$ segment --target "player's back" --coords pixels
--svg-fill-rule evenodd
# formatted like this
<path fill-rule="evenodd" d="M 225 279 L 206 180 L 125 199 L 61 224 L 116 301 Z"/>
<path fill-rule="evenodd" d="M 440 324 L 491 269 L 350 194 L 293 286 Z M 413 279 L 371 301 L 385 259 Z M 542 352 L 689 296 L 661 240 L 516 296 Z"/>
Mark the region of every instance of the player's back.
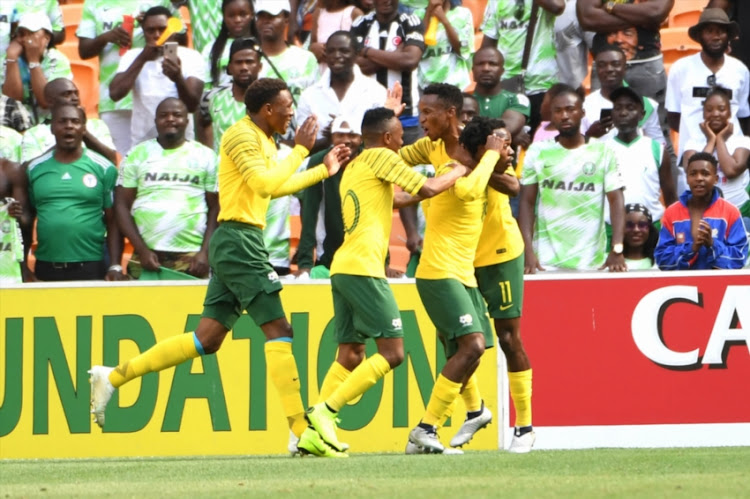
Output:
<path fill-rule="evenodd" d="M 343 244 L 336 252 L 331 267 L 331 276 L 338 273 L 385 278 L 385 261 L 391 228 L 394 192 L 393 182 L 412 194 L 418 192 L 426 179 L 406 166 L 398 155 L 389 149 L 380 147 L 366 149 L 353 161 L 347 166 L 342 178 L 340 188 L 343 222 L 345 235 Z"/>

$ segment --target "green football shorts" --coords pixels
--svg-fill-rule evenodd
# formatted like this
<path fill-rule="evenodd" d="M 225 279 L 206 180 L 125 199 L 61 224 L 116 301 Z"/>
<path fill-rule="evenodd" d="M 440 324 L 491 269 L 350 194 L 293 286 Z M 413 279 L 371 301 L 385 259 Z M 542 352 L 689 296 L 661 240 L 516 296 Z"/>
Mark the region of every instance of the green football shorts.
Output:
<path fill-rule="evenodd" d="M 333 274 L 331 278 L 331 284 L 334 309 L 335 337 L 338 343 L 365 343 L 366 338 L 403 338 L 403 330 L 400 312 L 391 289 L 386 279 L 364 276 L 344 274 Z"/>
<path fill-rule="evenodd" d="M 214 319 L 228 329 L 232 329 L 244 309 L 258 326 L 262 325 L 285 316 L 280 297 L 282 286 L 276 273 L 269 262 L 269 257 L 263 241 L 263 232 L 260 228 L 242 223 L 229 221 L 221 223 L 214 232 L 209 243 L 209 259 L 213 274 L 209 282 L 204 303 L 203 317 Z"/>
<path fill-rule="evenodd" d="M 458 348 L 457 338 L 471 333 L 483 333 L 486 348 L 494 347 L 494 335 L 488 319 L 484 302 L 478 288 L 468 287 L 455 279 L 421 279 L 416 279 L 417 289 L 424 307 L 442 339 L 448 359 L 457 352 Z"/>
<path fill-rule="evenodd" d="M 523 303 L 524 281 L 524 255 L 522 254 L 511 260 L 497 264 L 475 268 L 475 274 L 480 292 L 486 301 L 489 314 L 491 318 L 506 319 L 517 318 L 521 316 Z"/>

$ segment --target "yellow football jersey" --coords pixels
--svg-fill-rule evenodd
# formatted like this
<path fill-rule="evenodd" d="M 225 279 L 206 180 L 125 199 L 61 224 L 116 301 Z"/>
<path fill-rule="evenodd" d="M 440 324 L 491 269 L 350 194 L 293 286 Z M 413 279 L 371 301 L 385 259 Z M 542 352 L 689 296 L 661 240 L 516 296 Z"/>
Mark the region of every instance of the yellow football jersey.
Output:
<path fill-rule="evenodd" d="M 508 196 L 489 187 L 487 197 L 487 209 L 474 263 L 475 268 L 492 265 L 512 260 L 522 254 L 524 250 L 524 245 L 520 230 L 516 221 L 512 214 Z M 506 174 L 516 175 L 513 168 L 509 166 Z"/>
<path fill-rule="evenodd" d="M 394 191 L 393 184 L 397 185 L 407 192 L 413 195 L 417 194 L 427 179 L 406 165 L 398 154 L 386 148 L 371 148 L 365 150 L 346 167 L 340 185 L 344 231 L 344 241 L 335 254 L 331 265 L 330 274 L 346 274 L 385 278 L 385 260 L 387 253 L 391 229 Z"/>
<path fill-rule="evenodd" d="M 307 149 L 300 145 L 295 146 L 290 154 L 282 161 L 277 161 L 277 150 L 275 142 L 253 123 L 248 115 L 227 129 L 222 138 L 221 151 L 218 175 L 220 210 L 217 221 L 238 221 L 265 229 L 267 209 L 271 198 L 290 194 L 327 178 L 326 166 L 320 165 L 300 173 L 294 174 L 308 153 Z"/>
<path fill-rule="evenodd" d="M 422 203 L 427 220 L 422 253 L 415 277 L 422 279 L 457 279 L 467 287 L 476 287 L 477 283 L 474 274 L 474 261 L 475 253 L 483 225 L 482 221 L 486 205 L 487 184 L 500 155 L 494 151 L 487 151 L 478 165 L 467 177 L 462 177 L 448 190 Z M 436 175 L 442 175 L 450 171 L 450 166 L 444 165 L 438 168 Z"/>

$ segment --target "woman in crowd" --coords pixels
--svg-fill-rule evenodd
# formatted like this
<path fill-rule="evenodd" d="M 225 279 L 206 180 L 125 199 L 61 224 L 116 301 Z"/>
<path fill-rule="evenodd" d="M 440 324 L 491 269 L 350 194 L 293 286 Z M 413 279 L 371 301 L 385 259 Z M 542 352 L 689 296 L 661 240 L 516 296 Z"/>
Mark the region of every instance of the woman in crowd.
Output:
<path fill-rule="evenodd" d="M 648 209 L 644 206 L 639 204 L 626 204 L 625 209 L 625 219 L 624 248 L 623 252 L 628 270 L 645 270 L 654 269 L 654 250 L 658 241 L 658 230 L 653 223 L 652 216 Z"/>

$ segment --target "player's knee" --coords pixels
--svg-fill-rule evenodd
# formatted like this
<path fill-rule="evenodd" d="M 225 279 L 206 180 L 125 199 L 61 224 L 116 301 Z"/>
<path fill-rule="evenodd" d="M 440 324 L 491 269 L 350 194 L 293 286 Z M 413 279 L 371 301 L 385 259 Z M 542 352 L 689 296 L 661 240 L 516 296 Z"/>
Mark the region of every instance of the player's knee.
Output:
<path fill-rule="evenodd" d="M 353 370 L 357 366 L 365 359 L 365 349 L 363 344 L 360 348 L 344 347 L 344 345 L 340 345 L 337 358 L 337 362 L 349 370 Z"/>
<path fill-rule="evenodd" d="M 386 359 L 389 364 L 391 369 L 393 369 L 398 366 L 403 362 L 404 358 L 404 353 L 403 349 L 394 349 L 387 352 L 382 353 L 383 357 Z"/>
<path fill-rule="evenodd" d="M 472 365 L 479 361 L 485 350 L 485 345 L 483 335 L 475 335 L 478 336 L 470 341 L 463 342 L 459 347 L 461 352 L 466 359 L 467 363 Z"/>
<path fill-rule="evenodd" d="M 203 349 L 204 354 L 209 355 L 217 352 L 220 348 L 223 342 L 225 335 L 211 335 L 201 339 L 201 345 Z"/>

